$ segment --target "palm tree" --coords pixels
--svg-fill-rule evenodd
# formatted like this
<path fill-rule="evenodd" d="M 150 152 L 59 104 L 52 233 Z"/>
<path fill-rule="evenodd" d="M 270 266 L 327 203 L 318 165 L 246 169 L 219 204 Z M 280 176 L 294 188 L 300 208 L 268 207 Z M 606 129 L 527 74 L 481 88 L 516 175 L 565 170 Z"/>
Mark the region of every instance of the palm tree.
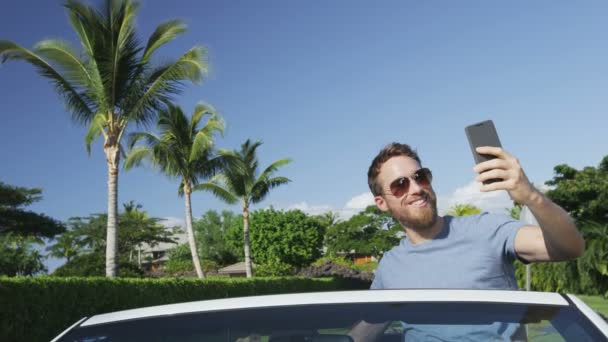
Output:
<path fill-rule="evenodd" d="M 291 160 L 286 158 L 275 161 L 258 175 L 258 159 L 256 155 L 257 148 L 262 144 L 259 140 L 252 143 L 249 139 L 241 146 L 241 151 L 220 151 L 220 155 L 226 158 L 227 162 L 222 173 L 217 174 L 207 182 L 195 186 L 195 190 L 205 190 L 210 191 L 219 198 L 230 204 L 236 203 L 241 199 L 242 203 L 244 230 L 244 247 L 246 274 L 248 278 L 252 277 L 252 267 L 249 234 L 249 206 L 263 200 L 272 188 L 288 183 L 289 179 L 285 177 L 272 177 L 278 168 L 291 162 Z"/>
<path fill-rule="evenodd" d="M 193 47 L 175 61 L 154 65 L 151 61 L 157 49 L 186 31 L 186 25 L 178 20 L 171 20 L 159 25 L 149 38 L 144 47 L 136 37 L 135 19 L 140 4 L 131 0 L 106 0 L 100 10 L 76 0 L 67 0 L 65 4 L 70 22 L 80 41 L 82 48 L 79 52 L 66 41 L 53 39 L 40 41 L 30 50 L 10 41 L 0 39 L 0 63 L 10 60 L 22 60 L 33 65 L 41 76 L 48 78 L 62 97 L 75 122 L 88 126 L 85 142 L 88 153 L 93 141 L 103 135 L 104 141 L 103 147 L 108 167 L 108 209 L 106 263 L 106 276 L 113 277 L 117 274 L 116 246 L 117 214 L 117 185 L 120 159 L 122 152 L 121 141 L 129 124 L 145 125 L 154 121 L 156 114 L 173 95 L 179 92 L 181 82 L 186 81 L 199 82 L 206 71 L 207 65 L 204 59 L 204 49 L 199 46 Z"/>
<path fill-rule="evenodd" d="M 161 112 L 159 117 L 158 124 L 160 135 L 144 132 L 131 134 L 130 141 L 131 150 L 125 162 L 125 168 L 129 169 L 139 164 L 144 160 L 149 160 L 164 173 L 171 177 L 176 177 L 181 179 L 178 193 L 185 196 L 186 226 L 190 249 L 197 274 L 200 279 L 204 277 L 197 251 L 192 225 L 191 195 L 194 186 L 198 184 L 200 179 L 211 177 L 219 168 L 223 159 L 218 156 L 213 156 L 213 136 L 215 132 L 223 133 L 224 126 L 222 121 L 212 108 L 202 104 L 198 104 L 195 109 L 190 122 L 180 107 L 169 105 L 168 109 Z M 210 116 L 203 127 L 197 128 L 206 113 Z M 145 146 L 134 146 L 140 139 L 145 141 Z"/>
<path fill-rule="evenodd" d="M 82 252 L 84 245 L 72 231 L 67 231 L 55 238 L 56 243 L 46 248 L 48 255 L 57 258 L 65 258 L 68 263 L 76 256 L 77 256 Z"/>

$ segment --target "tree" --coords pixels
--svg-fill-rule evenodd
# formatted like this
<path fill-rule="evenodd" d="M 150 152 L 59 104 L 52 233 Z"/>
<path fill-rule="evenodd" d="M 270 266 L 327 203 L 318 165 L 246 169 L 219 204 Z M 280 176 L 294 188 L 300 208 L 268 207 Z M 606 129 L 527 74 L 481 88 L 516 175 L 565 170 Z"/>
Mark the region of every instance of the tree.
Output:
<path fill-rule="evenodd" d="M 124 210 L 118 215 L 121 226 L 118 237 L 117 251 L 119 258 L 132 259 L 132 255 L 145 243 L 153 246 L 161 242 L 176 243 L 172 238 L 173 232 L 159 223 L 162 219 L 148 217 L 146 212 L 142 210 L 142 206 L 131 202 L 123 204 Z M 68 252 L 62 245 L 55 247 L 63 239 L 71 242 L 73 247 L 71 256 L 69 261 L 76 261 L 75 257 L 87 254 L 95 254 L 102 257 L 106 248 L 105 234 L 107 219 L 107 214 L 93 214 L 86 217 L 73 217 L 68 220 L 69 230 L 58 237 L 57 244 L 49 248 L 57 250 L 57 257 Z M 62 235 L 68 235 L 65 239 Z"/>
<path fill-rule="evenodd" d="M 446 212 L 446 215 L 453 216 L 466 216 L 475 215 L 481 213 L 481 209 L 473 205 L 467 204 L 457 204 L 453 206 L 452 206 L 448 212 Z"/>
<path fill-rule="evenodd" d="M 290 163 L 291 159 L 280 159 L 272 163 L 262 172 L 258 174 L 258 159 L 256 153 L 258 147 L 262 144 L 259 140 L 252 143 L 249 139 L 241 147 L 241 151 L 220 151 L 220 155 L 226 158 L 227 163 L 222 172 L 216 175 L 207 182 L 197 185 L 194 189 L 210 191 L 219 198 L 230 204 L 237 203 L 240 199 L 242 202 L 244 251 L 246 274 L 248 278 L 252 276 L 251 250 L 249 232 L 249 206 L 261 202 L 268 194 L 271 189 L 290 182 L 289 178 L 274 175 L 280 167 Z"/>
<path fill-rule="evenodd" d="M 216 211 L 210 210 L 204 214 L 194 224 L 194 230 L 197 238 L 199 255 L 201 259 L 211 260 L 220 265 L 226 265 L 231 264 L 237 261 L 239 253 L 228 245 L 225 237 L 227 232 L 239 218 L 234 213 L 225 210 L 218 214 Z"/>
<path fill-rule="evenodd" d="M 577 221 L 608 222 L 608 155 L 603 158 L 598 167 L 586 167 L 580 170 L 571 167 L 565 164 L 555 166 L 554 170 L 555 174 L 552 180 L 545 183 L 553 188 L 547 191 L 546 195 L 563 208 Z"/>
<path fill-rule="evenodd" d="M 83 246 L 83 242 L 79 240 L 73 231 L 67 231 L 55 238 L 55 244 L 50 246 L 46 249 L 50 256 L 57 258 L 65 258 L 66 262 L 70 262 L 73 258 L 81 253 Z"/>
<path fill-rule="evenodd" d="M 149 160 L 167 176 L 180 179 L 178 194 L 183 195 L 185 199 L 186 223 L 188 238 L 194 265 L 199 278 L 204 278 L 204 274 L 200 264 L 192 223 L 191 195 L 194 186 L 198 184 L 199 180 L 211 177 L 219 168 L 222 164 L 222 158 L 213 155 L 213 135 L 218 132 L 223 134 L 224 124 L 220 118 L 211 107 L 198 103 L 190 121 L 180 107 L 169 105 L 167 110 L 161 111 L 157 125 L 161 131 L 159 135 L 145 132 L 133 133 L 130 139 L 131 150 L 125 162 L 125 168 L 129 169 L 139 164 L 144 160 Z M 210 115 L 204 126 L 198 127 L 205 115 Z M 140 140 L 145 140 L 146 146 L 134 146 Z"/>
<path fill-rule="evenodd" d="M 25 207 L 42 199 L 42 190 L 37 188 L 16 187 L 0 182 L 0 275 L 15 276 L 30 276 L 47 271 L 43 263 L 44 257 L 33 245 L 44 245 L 44 239 L 50 239 L 66 230 L 64 225 L 60 222 L 45 215 L 26 210 Z"/>
<path fill-rule="evenodd" d="M 393 247 L 399 242 L 400 237 L 403 233 L 402 227 L 389 213 L 380 211 L 374 204 L 345 221 L 339 222 L 334 225 L 329 227 L 325 235 L 325 245 L 327 248 L 327 254 L 335 256 L 338 252 L 345 252 L 356 251 L 357 253 L 368 254 L 379 256 Z"/>
<path fill-rule="evenodd" d="M 23 236 L 12 233 L 0 234 L 0 275 L 11 276 L 30 276 L 46 272 L 46 268 L 43 263 L 44 257 L 40 252 L 32 247 L 33 244 L 41 245 L 42 243 L 38 238 Z"/>
<path fill-rule="evenodd" d="M 315 216 L 314 216 L 321 224 L 324 228 L 326 230 L 330 227 L 336 224 L 340 221 L 339 214 L 335 212 L 329 211 Z"/>
<path fill-rule="evenodd" d="M 267 275 L 285 275 L 294 269 L 308 265 L 321 256 L 324 232 L 323 225 L 315 218 L 310 216 L 299 210 L 279 211 L 272 208 L 263 210 L 256 210 L 251 213 L 251 225 L 256 228 L 251 230 L 250 240 L 253 259 L 258 266 L 258 270 L 262 269 Z M 226 234 L 228 238 L 236 239 L 232 242 L 241 248 L 245 241 L 238 238 L 238 232 L 242 231 L 243 223 L 236 221 L 231 233 Z"/>
<path fill-rule="evenodd" d="M 65 229 L 64 225 L 60 222 L 45 215 L 28 211 L 23 208 L 42 199 L 42 190 L 37 188 L 26 188 L 13 186 L 0 182 L 0 235 L 9 234 L 10 232 L 14 236 L 42 238 L 52 238 L 56 235 L 62 233 Z"/>
<path fill-rule="evenodd" d="M 154 65 L 151 61 L 159 48 L 186 31 L 186 25 L 178 20 L 171 20 L 161 24 L 156 28 L 144 46 L 139 43 L 136 33 L 135 18 L 140 6 L 137 2 L 130 0 L 105 0 L 101 10 L 76 0 L 67 0 L 65 4 L 70 22 L 83 48 L 78 52 L 68 41 L 52 39 L 40 41 L 30 50 L 11 41 L 0 40 L 0 62 L 11 60 L 21 60 L 33 65 L 41 76 L 48 78 L 64 101 L 75 122 L 88 126 L 85 142 L 88 153 L 92 142 L 103 135 L 104 140 L 103 147 L 108 169 L 108 208 L 106 256 L 106 276 L 113 277 L 117 274 L 116 248 L 117 224 L 117 197 L 119 165 L 122 152 L 121 140 L 130 124 L 145 125 L 152 121 L 156 114 L 173 95 L 179 92 L 181 82 L 186 81 L 199 82 L 206 70 L 203 48 L 197 46 L 192 48 L 175 61 Z"/>

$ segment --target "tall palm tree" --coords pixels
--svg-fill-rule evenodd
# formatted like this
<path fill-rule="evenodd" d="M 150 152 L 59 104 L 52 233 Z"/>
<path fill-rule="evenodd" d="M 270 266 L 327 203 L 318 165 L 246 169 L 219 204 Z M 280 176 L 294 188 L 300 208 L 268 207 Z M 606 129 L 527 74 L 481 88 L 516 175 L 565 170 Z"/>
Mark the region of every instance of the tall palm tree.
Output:
<path fill-rule="evenodd" d="M 207 182 L 198 185 L 193 189 L 211 191 L 214 195 L 230 204 L 237 203 L 240 199 L 242 203 L 244 230 L 244 247 L 246 274 L 248 278 L 252 277 L 252 267 L 249 234 L 249 206 L 262 201 L 268 194 L 271 189 L 291 181 L 287 177 L 272 177 L 279 168 L 291 162 L 288 158 L 281 159 L 274 162 L 258 175 L 258 159 L 255 151 L 262 144 L 259 140 L 252 143 L 249 139 L 241 146 L 241 151 L 220 151 L 220 155 L 228 161 L 225 166 L 223 172 L 217 174 Z"/>
<path fill-rule="evenodd" d="M 10 41 L 0 39 L 0 64 L 10 60 L 21 60 L 32 64 L 41 76 L 48 78 L 63 98 L 73 120 L 88 127 L 85 142 L 88 153 L 93 141 L 103 135 L 104 141 L 103 147 L 108 167 L 108 209 L 106 263 L 106 276 L 112 277 L 117 274 L 116 246 L 117 212 L 117 185 L 120 159 L 122 154 L 121 141 L 129 124 L 145 125 L 153 121 L 157 112 L 172 95 L 179 92 L 182 81 L 199 82 L 206 71 L 207 65 L 204 59 L 204 49 L 199 46 L 193 47 L 176 60 L 158 65 L 151 63 L 157 49 L 186 31 L 186 25 L 178 20 L 171 20 L 159 25 L 148 39 L 145 46 L 140 43 L 136 36 L 135 18 L 140 4 L 131 0 L 106 0 L 100 10 L 76 0 L 67 0 L 64 5 L 67 9 L 69 20 L 79 39 L 82 46 L 79 52 L 66 41 L 53 39 L 40 41 L 30 50 Z"/>
<path fill-rule="evenodd" d="M 185 196 L 186 224 L 188 239 L 194 265 L 199 279 L 204 277 L 198 254 L 192 224 L 191 193 L 200 180 L 210 177 L 220 168 L 223 158 L 213 155 L 213 136 L 215 132 L 223 133 L 224 126 L 222 121 L 211 107 L 198 103 L 190 121 L 180 108 L 171 104 L 167 110 L 160 112 L 158 123 L 160 135 L 144 132 L 131 134 L 130 144 L 131 150 L 125 162 L 125 168 L 129 169 L 139 164 L 144 160 L 148 160 L 168 176 L 180 178 L 179 194 Z M 207 113 L 209 117 L 205 125 L 200 128 L 198 126 L 202 119 Z M 133 146 L 140 140 L 145 141 L 145 146 Z"/>

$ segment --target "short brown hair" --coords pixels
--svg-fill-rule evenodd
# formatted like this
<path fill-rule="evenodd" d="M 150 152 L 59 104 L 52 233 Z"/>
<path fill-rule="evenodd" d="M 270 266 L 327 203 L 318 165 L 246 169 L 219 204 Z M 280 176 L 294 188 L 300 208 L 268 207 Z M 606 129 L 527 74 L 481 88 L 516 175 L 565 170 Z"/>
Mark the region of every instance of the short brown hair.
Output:
<path fill-rule="evenodd" d="M 409 145 L 393 142 L 384 147 L 373 160 L 368 170 L 368 185 L 373 195 L 378 197 L 382 192 L 381 186 L 377 182 L 377 178 L 380 172 L 382 165 L 391 158 L 397 156 L 404 156 L 409 157 L 415 160 L 421 165 L 421 161 L 416 151 L 412 149 Z"/>

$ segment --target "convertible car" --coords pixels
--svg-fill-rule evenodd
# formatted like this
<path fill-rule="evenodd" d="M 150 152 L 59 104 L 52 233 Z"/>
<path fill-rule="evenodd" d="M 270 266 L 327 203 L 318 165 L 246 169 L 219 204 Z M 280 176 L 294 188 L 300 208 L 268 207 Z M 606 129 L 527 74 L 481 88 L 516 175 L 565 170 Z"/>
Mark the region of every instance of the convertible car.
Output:
<path fill-rule="evenodd" d="M 309 342 L 429 341 L 608 341 L 608 325 L 602 317 L 575 296 L 562 294 L 518 291 L 480 290 L 370 290 L 362 291 L 306 293 L 235 298 L 202 301 L 143 308 L 97 315 L 80 320 L 53 340 L 64 342 L 167 341 L 230 341 Z"/>

